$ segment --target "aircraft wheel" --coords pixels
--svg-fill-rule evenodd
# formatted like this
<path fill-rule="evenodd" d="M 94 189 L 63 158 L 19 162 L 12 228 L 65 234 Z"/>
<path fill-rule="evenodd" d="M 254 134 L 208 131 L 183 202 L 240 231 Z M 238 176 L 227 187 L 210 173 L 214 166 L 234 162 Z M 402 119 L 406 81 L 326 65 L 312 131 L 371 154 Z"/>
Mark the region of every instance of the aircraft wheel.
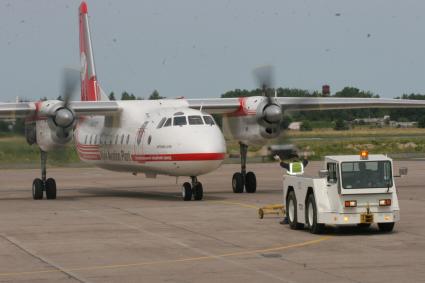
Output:
<path fill-rule="evenodd" d="M 32 191 L 33 198 L 34 200 L 38 200 L 43 199 L 43 195 L 44 185 L 42 180 L 38 178 L 37 178 L 33 180 Z"/>
<path fill-rule="evenodd" d="M 378 223 L 378 227 L 381 232 L 391 232 L 393 230 L 395 222 L 394 224 L 394 222 L 390 222 L 388 223 Z"/>
<path fill-rule="evenodd" d="M 57 190 L 56 187 L 56 183 L 54 179 L 52 178 L 48 178 L 45 183 L 46 197 L 48 199 L 56 199 Z"/>
<path fill-rule="evenodd" d="M 186 182 L 185 182 L 182 187 L 182 197 L 184 201 L 190 201 L 192 198 L 192 188 L 190 183 Z"/>
<path fill-rule="evenodd" d="M 253 172 L 249 172 L 246 174 L 245 183 L 245 188 L 247 193 L 255 193 L 257 185 L 256 178 L 255 174 Z"/>
<path fill-rule="evenodd" d="M 243 193 L 244 185 L 244 180 L 243 175 L 239 172 L 234 173 L 234 174 L 232 178 L 232 184 L 233 192 L 236 193 Z"/>
<path fill-rule="evenodd" d="M 203 196 L 203 188 L 202 183 L 198 182 L 193 188 L 193 192 L 194 200 L 202 200 Z"/>
<path fill-rule="evenodd" d="M 306 216 L 307 222 L 309 229 L 312 234 L 319 234 L 323 231 L 324 225 L 322 224 L 317 223 L 317 208 L 315 200 L 314 194 L 310 194 L 308 197 L 306 209 Z"/>
<path fill-rule="evenodd" d="M 286 202 L 286 208 L 287 206 L 286 214 L 290 228 L 294 230 L 300 229 L 304 226 L 302 223 L 298 223 L 297 220 L 297 202 L 296 197 L 294 191 L 290 191 L 288 195 Z"/>

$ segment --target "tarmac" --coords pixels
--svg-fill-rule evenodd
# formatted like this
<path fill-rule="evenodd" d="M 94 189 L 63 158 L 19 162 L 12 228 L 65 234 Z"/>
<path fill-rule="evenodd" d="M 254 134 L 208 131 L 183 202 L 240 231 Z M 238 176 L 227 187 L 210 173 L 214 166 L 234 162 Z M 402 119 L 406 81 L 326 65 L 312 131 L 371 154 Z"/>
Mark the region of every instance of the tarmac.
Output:
<path fill-rule="evenodd" d="M 181 200 L 179 184 L 189 179 L 183 178 L 177 179 L 163 176 L 153 179 L 122 173 L 116 173 L 94 168 L 60 168 L 48 169 L 48 176 L 55 178 L 58 186 L 58 198 L 54 200 L 33 200 L 31 194 L 32 180 L 40 175 L 39 170 L 0 170 L 0 282 L 266 282 L 425 282 L 425 161 L 395 161 L 396 172 L 400 166 L 409 167 L 409 176 L 396 179 L 401 209 L 401 221 L 397 223 L 393 233 L 380 233 L 375 226 L 365 230 L 328 227 L 323 235 L 312 235 L 307 230 L 295 231 L 279 223 L 281 217 L 271 215 L 259 220 L 257 213 L 259 206 L 281 203 L 283 170 L 276 163 L 260 164 L 248 164 L 248 169 L 256 172 L 258 185 L 256 194 L 233 194 L 231 187 L 231 178 L 239 165 L 226 164 L 216 171 L 199 178 L 204 187 L 204 200 L 185 202 Z M 320 167 L 321 162 L 311 162 L 306 173 L 315 174 Z"/>

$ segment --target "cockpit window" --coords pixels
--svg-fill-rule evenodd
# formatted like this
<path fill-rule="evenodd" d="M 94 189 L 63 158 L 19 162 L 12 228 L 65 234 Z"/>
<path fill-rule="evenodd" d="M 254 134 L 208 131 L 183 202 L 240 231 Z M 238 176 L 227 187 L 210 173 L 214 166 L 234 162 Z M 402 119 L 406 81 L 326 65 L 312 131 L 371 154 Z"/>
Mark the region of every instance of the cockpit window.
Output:
<path fill-rule="evenodd" d="M 174 117 L 174 120 L 173 125 L 176 126 L 180 126 L 185 125 L 187 124 L 186 117 L 187 116 L 176 116 L 178 117 Z"/>
<path fill-rule="evenodd" d="M 207 125 L 215 125 L 215 123 L 212 117 L 210 116 L 203 116 L 204 120 Z"/>
<path fill-rule="evenodd" d="M 188 119 L 189 125 L 203 125 L 204 123 L 201 117 L 202 116 L 188 116 Z"/>
<path fill-rule="evenodd" d="M 162 127 L 167 119 L 168 118 L 163 117 L 165 118 L 162 118 L 157 127 L 158 129 Z"/>
<path fill-rule="evenodd" d="M 167 127 L 171 126 L 171 122 L 172 122 L 171 118 L 168 118 L 165 123 L 163 127 Z"/>

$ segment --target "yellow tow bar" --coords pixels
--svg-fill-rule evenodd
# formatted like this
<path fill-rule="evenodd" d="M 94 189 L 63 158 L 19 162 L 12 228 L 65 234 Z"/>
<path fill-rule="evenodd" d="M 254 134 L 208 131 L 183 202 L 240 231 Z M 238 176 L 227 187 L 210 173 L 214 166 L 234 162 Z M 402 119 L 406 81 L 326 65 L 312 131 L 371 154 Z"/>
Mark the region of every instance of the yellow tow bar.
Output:
<path fill-rule="evenodd" d="M 258 213 L 259 218 L 262 219 L 264 218 L 264 215 L 269 214 L 273 214 L 285 216 L 285 210 L 283 205 L 279 204 L 274 204 L 272 205 L 267 205 L 263 207 L 259 208 Z"/>

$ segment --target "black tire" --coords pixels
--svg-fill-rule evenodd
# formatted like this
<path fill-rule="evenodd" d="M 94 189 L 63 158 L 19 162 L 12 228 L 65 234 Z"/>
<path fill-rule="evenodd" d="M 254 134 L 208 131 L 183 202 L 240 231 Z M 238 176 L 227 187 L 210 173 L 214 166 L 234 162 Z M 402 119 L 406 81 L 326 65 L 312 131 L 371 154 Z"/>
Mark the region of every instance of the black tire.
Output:
<path fill-rule="evenodd" d="M 393 222 L 390 222 L 386 223 L 378 223 L 378 227 L 381 232 L 391 232 L 393 230 L 395 223 Z"/>
<path fill-rule="evenodd" d="M 184 201 L 190 201 L 192 198 L 192 188 L 190 183 L 186 182 L 185 182 L 182 187 L 182 197 Z"/>
<path fill-rule="evenodd" d="M 203 196 L 203 188 L 202 183 L 198 182 L 193 188 L 193 192 L 194 200 L 198 200 L 196 201 L 202 200 Z"/>
<path fill-rule="evenodd" d="M 35 179 L 34 179 L 32 187 L 32 195 L 34 200 L 39 200 L 43 199 L 43 197 L 44 185 L 42 180 L 38 178 L 37 178 Z"/>
<path fill-rule="evenodd" d="M 235 172 L 232 178 L 232 184 L 233 192 L 236 193 L 243 193 L 244 187 L 244 180 L 243 175 L 239 172 Z"/>
<path fill-rule="evenodd" d="M 296 197 L 294 191 L 290 191 L 287 197 L 286 202 L 286 216 L 288 220 L 288 223 L 291 229 L 296 230 L 301 229 L 305 226 L 302 224 L 297 222 L 297 202 Z"/>
<path fill-rule="evenodd" d="M 361 229 L 366 229 L 370 228 L 371 224 L 372 223 L 361 223 L 357 224 L 357 227 Z"/>
<path fill-rule="evenodd" d="M 321 224 L 317 222 L 317 208 L 314 195 L 312 193 L 308 196 L 305 211 L 306 222 L 311 233 L 314 234 L 319 234 L 323 232 L 324 228 L 324 224 Z"/>
<path fill-rule="evenodd" d="M 256 178 L 255 174 L 253 172 L 249 172 L 246 174 L 245 181 L 245 188 L 247 193 L 255 193 L 257 185 Z"/>
<path fill-rule="evenodd" d="M 45 183 L 46 198 L 49 199 L 56 199 L 57 191 L 56 187 L 56 183 L 54 179 L 52 178 L 48 178 Z"/>

